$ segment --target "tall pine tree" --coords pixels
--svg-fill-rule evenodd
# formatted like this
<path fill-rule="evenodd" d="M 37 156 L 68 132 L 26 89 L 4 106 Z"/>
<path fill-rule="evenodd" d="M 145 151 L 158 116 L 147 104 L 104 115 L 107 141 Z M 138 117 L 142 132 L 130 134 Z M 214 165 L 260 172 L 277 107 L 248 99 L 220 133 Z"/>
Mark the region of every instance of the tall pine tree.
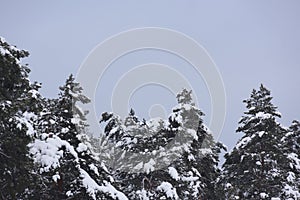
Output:
<path fill-rule="evenodd" d="M 0 164 L 0 198 L 5 199 L 9 199 L 30 198 L 37 188 L 33 183 L 37 183 L 38 176 L 33 171 L 33 161 L 28 157 L 29 151 L 27 146 L 32 140 L 35 133 L 34 126 L 34 122 L 36 119 L 36 115 L 40 110 L 40 96 L 37 90 L 41 87 L 37 83 L 31 84 L 28 78 L 28 75 L 30 71 L 28 67 L 21 64 L 21 60 L 29 55 L 28 51 L 19 50 L 15 47 L 10 45 L 2 38 L 0 38 Z"/>
<path fill-rule="evenodd" d="M 191 91 L 184 90 L 177 95 L 178 103 L 169 118 L 169 123 L 159 119 L 139 122 L 132 109 L 123 124 L 122 120 L 112 114 L 104 113 L 101 121 L 107 121 L 105 132 L 111 143 L 116 145 L 112 149 L 118 149 L 113 152 L 119 152 L 116 161 L 123 156 L 122 166 L 118 167 L 119 170 L 114 173 L 115 180 L 119 183 L 122 190 L 130 199 L 215 199 L 215 181 L 219 173 L 217 167 L 220 145 L 214 141 L 211 134 L 205 126 L 202 119 L 203 114 L 195 105 L 192 101 L 191 95 Z"/>
<path fill-rule="evenodd" d="M 50 100 L 46 103 L 50 104 L 41 112 L 39 127 L 39 134 L 35 141 L 31 146 L 31 153 L 35 159 L 36 163 L 40 167 L 39 171 L 42 175 L 45 187 L 43 188 L 41 196 L 45 199 L 116 199 L 125 198 L 124 194 L 118 191 L 111 183 L 113 181 L 105 167 L 93 151 L 87 132 L 86 112 L 80 108 L 80 103 L 88 103 L 90 100 L 82 94 L 82 89 L 79 84 L 75 80 L 72 74 L 66 81 L 65 85 L 59 88 L 61 91 L 58 99 Z"/>
<path fill-rule="evenodd" d="M 288 132 L 282 139 L 284 154 L 287 158 L 289 161 L 285 163 L 284 168 L 285 173 L 283 175 L 285 179 L 284 184 L 283 195 L 285 199 L 290 199 L 288 200 L 296 199 L 300 199 L 300 124 L 298 121 L 294 120 L 291 126 L 289 127 Z"/>
<path fill-rule="evenodd" d="M 247 110 L 239 122 L 239 126 L 236 132 L 241 132 L 244 134 L 231 152 L 225 155 L 226 160 L 223 166 L 223 173 L 220 182 L 221 191 L 224 191 L 223 195 L 225 199 L 264 199 L 279 198 L 282 196 L 283 182 L 284 182 L 282 165 L 287 161 L 283 153 L 282 145 L 280 143 L 281 138 L 285 135 L 286 131 L 275 119 L 281 116 L 276 107 L 271 102 L 272 98 L 269 90 L 262 85 L 261 85 L 259 90 L 253 90 L 249 99 L 243 101 L 246 105 Z"/>

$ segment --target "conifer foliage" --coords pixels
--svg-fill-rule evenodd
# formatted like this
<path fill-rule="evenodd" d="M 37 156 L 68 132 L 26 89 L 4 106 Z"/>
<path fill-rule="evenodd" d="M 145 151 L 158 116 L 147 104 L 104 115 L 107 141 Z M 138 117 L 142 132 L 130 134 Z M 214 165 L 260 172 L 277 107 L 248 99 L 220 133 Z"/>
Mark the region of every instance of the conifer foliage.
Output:
<path fill-rule="evenodd" d="M 40 85 L 36 83 L 31 83 L 28 77 L 30 71 L 26 66 L 21 64 L 21 59 L 29 55 L 26 51 L 19 50 L 5 42 L 1 37 L 0 50 L 0 127 L 0 199 L 55 199 L 59 200 L 64 199 L 127 199 L 124 194 L 116 189 L 111 183 L 113 180 L 106 168 L 93 151 L 87 132 L 88 125 L 85 117 L 87 113 L 80 108 L 80 104 L 88 103 L 89 99 L 82 94 L 82 89 L 72 75 L 67 79 L 65 85 L 59 88 L 61 91 L 58 98 L 54 99 L 47 99 L 42 97 L 38 91 Z"/>
<path fill-rule="evenodd" d="M 226 160 L 223 166 L 223 173 L 220 181 L 221 185 L 221 190 L 225 190 L 223 194 L 226 199 L 267 199 L 276 198 L 287 199 L 284 193 L 287 171 L 285 170 L 285 166 L 288 161 L 282 142 L 282 138 L 287 134 L 287 130 L 283 128 L 281 124 L 275 119 L 281 116 L 277 109 L 271 102 L 272 98 L 268 89 L 266 89 L 262 84 L 258 90 L 253 90 L 249 99 L 243 101 L 248 109 L 240 120 L 237 132 L 245 133 L 234 148 L 233 151 L 225 155 Z"/>
<path fill-rule="evenodd" d="M 122 191 L 131 199 L 215 199 L 215 181 L 219 174 L 217 166 L 221 144 L 215 142 L 207 127 L 203 123 L 202 116 L 204 115 L 194 104 L 191 97 L 191 91 L 184 90 L 177 95 L 178 105 L 174 107 L 173 112 L 170 116 L 168 121 L 164 121 L 160 119 L 140 122 L 132 109 L 124 122 L 111 114 L 103 113 L 101 121 L 106 121 L 105 131 L 106 135 L 114 147 L 122 149 L 115 160 L 114 167 L 120 160 L 119 158 L 125 157 L 117 168 L 114 177 L 119 184 Z M 118 151 L 117 148 L 114 153 Z"/>
<path fill-rule="evenodd" d="M 82 89 L 79 84 L 75 80 L 72 74 L 66 81 L 65 85 L 60 88 L 59 98 L 55 100 L 51 107 L 41 113 L 40 124 L 42 125 L 38 137 L 31 146 L 31 153 L 35 159 L 35 163 L 40 166 L 39 171 L 43 177 L 45 187 L 41 196 L 47 199 L 65 199 L 69 198 L 82 199 L 114 199 L 119 196 L 125 196 L 116 190 L 109 182 L 109 175 L 96 156 L 94 152 L 87 133 L 86 112 L 79 107 L 78 103 L 89 103 L 90 100 L 82 94 Z"/>
<path fill-rule="evenodd" d="M 21 59 L 29 56 L 28 52 L 20 50 L 13 46 L 11 46 L 2 38 L 0 38 L 0 164 L 0 198 L 5 199 L 16 199 L 28 197 L 28 194 L 32 192 L 33 188 L 32 182 L 35 182 L 36 176 L 32 170 L 32 160 L 27 156 L 28 152 L 28 148 L 27 146 L 32 140 L 32 138 L 35 133 L 34 129 L 32 125 L 36 117 L 37 110 L 30 106 L 34 99 L 38 97 L 37 84 L 31 85 L 28 79 L 28 74 L 30 71 L 26 66 L 21 64 Z M 33 105 L 38 105 L 37 103 Z"/>
<path fill-rule="evenodd" d="M 285 164 L 284 168 L 285 172 L 284 177 L 285 178 L 284 185 L 283 193 L 285 198 L 288 199 L 299 199 L 300 197 L 300 125 L 299 121 L 295 120 L 294 120 L 288 130 L 288 132 L 282 139 L 284 154 L 287 158 L 288 160 Z"/>
<path fill-rule="evenodd" d="M 231 151 L 225 155 L 225 161 L 221 169 L 218 168 L 220 151 L 226 149 L 222 143 L 215 141 L 211 132 L 205 125 L 203 119 L 204 114 L 193 101 L 192 92 L 185 89 L 178 93 L 176 105 L 167 119 L 156 118 L 147 120 L 138 118 L 132 108 L 124 120 L 115 113 L 103 112 L 100 122 L 105 125 L 102 133 L 90 133 L 87 118 L 88 112 L 82 109 L 82 105 L 91 102 L 84 94 L 84 90 L 71 74 L 60 88 L 57 98 L 44 98 L 39 92 L 40 84 L 32 82 L 28 78 L 30 71 L 27 65 L 22 64 L 22 59 L 27 57 L 29 53 L 8 44 L 4 39 L 0 37 L 0 199 L 6 200 L 65 199 L 118 200 L 189 200 L 193 199 L 210 200 L 253 199 L 284 200 L 300 200 L 300 123 L 295 120 L 289 128 L 285 128 L 277 120 L 282 116 L 273 104 L 270 91 L 262 84 L 258 90 L 253 90 L 249 98 L 244 101 L 247 109 L 238 124 L 237 132 L 242 133 L 242 137 Z"/>

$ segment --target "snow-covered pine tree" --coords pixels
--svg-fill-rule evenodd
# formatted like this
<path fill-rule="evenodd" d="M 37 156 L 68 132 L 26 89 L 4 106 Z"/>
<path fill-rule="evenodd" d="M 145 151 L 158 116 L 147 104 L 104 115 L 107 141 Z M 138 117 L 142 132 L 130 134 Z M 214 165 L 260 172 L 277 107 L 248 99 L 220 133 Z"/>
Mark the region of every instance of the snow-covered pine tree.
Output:
<path fill-rule="evenodd" d="M 284 154 L 288 159 L 288 162 L 285 163 L 284 168 L 285 173 L 284 175 L 285 179 L 285 183 L 283 191 L 283 194 L 284 198 L 289 200 L 300 199 L 300 125 L 299 121 L 295 120 L 294 120 L 289 128 L 288 132 L 282 139 L 283 144 Z"/>
<path fill-rule="evenodd" d="M 103 113 L 101 123 L 103 120 L 106 124 L 104 131 L 106 140 L 102 138 L 102 144 L 101 148 L 102 152 L 102 156 L 107 155 L 105 159 L 110 167 L 116 182 L 124 193 L 128 196 L 129 199 L 142 199 L 147 198 L 154 199 L 158 199 L 158 198 L 153 191 L 146 191 L 146 189 L 154 189 L 151 184 L 152 168 L 151 164 L 154 162 L 152 153 L 158 149 L 164 153 L 164 149 L 159 149 L 161 145 L 165 146 L 167 142 L 165 135 L 163 121 L 161 120 L 153 120 L 140 122 L 131 108 L 128 116 L 125 118 L 124 122 L 117 116 L 111 113 Z"/>
<path fill-rule="evenodd" d="M 148 131 L 147 126 L 139 121 L 135 114 L 134 110 L 132 108 L 127 116 L 124 121 L 120 119 L 120 117 L 112 113 L 103 112 L 100 123 L 105 122 L 106 124 L 104 130 L 104 135 L 101 135 L 100 139 L 101 153 L 104 158 L 109 166 L 114 166 L 110 169 L 114 172 L 124 170 L 132 167 L 127 165 L 131 165 L 131 160 L 127 159 L 123 159 L 126 153 L 127 152 L 131 152 L 137 147 L 138 143 L 141 143 L 142 138 L 146 136 Z M 132 158 L 131 156 L 127 158 Z"/>
<path fill-rule="evenodd" d="M 99 153 L 112 173 L 118 187 L 131 199 L 135 199 L 136 194 L 135 193 L 137 189 L 135 188 L 136 184 L 133 184 L 139 175 L 139 173 L 132 172 L 132 168 L 135 166 L 135 162 L 140 161 L 136 156 L 140 155 L 140 153 L 137 149 L 139 145 L 143 143 L 142 140 L 147 134 L 147 127 L 145 123 L 141 123 L 135 115 L 134 109 L 131 109 L 128 116 L 125 118 L 124 123 L 120 118 L 120 117 L 114 114 L 106 112 L 102 114 L 102 118 L 100 122 L 105 122 L 106 124 L 104 131 L 104 135 L 100 137 Z"/>
<path fill-rule="evenodd" d="M 179 199 L 216 199 L 215 193 L 215 182 L 219 174 L 218 165 L 219 158 L 218 157 L 220 150 L 225 147 L 220 143 L 216 143 L 211 133 L 204 124 L 202 119 L 203 113 L 199 108 L 197 108 L 192 100 L 191 92 L 185 89 L 177 95 L 178 105 L 174 108 L 169 120 L 170 123 L 169 128 L 174 131 L 176 131 L 176 137 L 180 144 L 183 145 L 183 151 L 181 156 L 173 163 L 168 168 L 169 175 L 172 180 L 172 185 L 176 189 Z"/>
<path fill-rule="evenodd" d="M 104 130 L 108 138 L 115 138 L 115 147 L 120 148 L 123 156 L 129 161 L 120 167 L 120 172 L 114 175 L 122 190 L 130 199 L 214 199 L 215 195 L 215 181 L 218 175 L 217 165 L 218 161 L 219 146 L 214 141 L 211 134 L 204 125 L 202 119 L 203 114 L 195 105 L 192 101 L 191 95 L 191 91 L 184 90 L 177 96 L 179 105 L 175 107 L 167 123 L 160 119 L 153 119 L 139 123 L 136 116 L 135 117 L 132 110 L 124 123 L 112 114 L 104 113 L 101 118 L 108 122 Z M 121 137 L 115 137 L 116 132 Z M 129 137 L 131 142 L 127 142 Z M 120 140 L 123 145 L 120 146 Z"/>
<path fill-rule="evenodd" d="M 268 89 L 261 85 L 259 90 L 253 90 L 249 99 L 243 101 L 246 105 L 247 110 L 239 122 L 238 132 L 244 133 L 243 137 L 240 139 L 231 152 L 225 155 L 226 160 L 223 166 L 223 173 L 220 182 L 220 188 L 222 192 L 224 189 L 223 198 L 226 199 L 263 199 L 280 198 L 283 187 L 284 180 L 282 166 L 287 160 L 284 155 L 280 141 L 286 131 L 275 119 L 280 116 L 280 114 L 275 106 L 271 103 L 272 98 Z"/>
<path fill-rule="evenodd" d="M 111 184 L 111 179 L 108 172 L 101 162 L 97 159 L 96 155 L 93 151 L 87 135 L 87 125 L 85 117 L 87 113 L 80 108 L 80 103 L 88 103 L 89 99 L 82 94 L 82 89 L 71 74 L 66 81 L 65 85 L 60 88 L 61 92 L 58 99 L 51 101 L 52 108 L 48 106 L 41 115 L 41 127 L 39 136 L 31 146 L 31 152 L 35 159 L 36 163 L 40 165 L 40 172 L 44 178 L 45 187 L 42 194 L 43 198 L 58 199 L 65 199 L 69 198 L 78 199 L 126 199 L 124 194 L 115 189 Z"/>
<path fill-rule="evenodd" d="M 99 143 L 97 148 L 97 152 L 99 156 L 105 163 L 109 167 L 109 171 L 116 175 L 121 169 L 126 167 L 124 161 L 128 162 L 128 160 L 123 160 L 124 155 L 128 149 L 127 143 L 131 143 L 131 139 L 134 136 L 130 136 L 126 131 L 126 127 L 120 117 L 112 113 L 103 112 L 100 123 L 106 123 L 104 130 L 104 134 L 100 134 Z"/>
<path fill-rule="evenodd" d="M 107 123 L 104 130 L 104 133 L 106 137 L 114 142 L 117 142 L 122 140 L 124 136 L 124 128 L 122 125 L 122 121 L 119 116 L 115 115 L 112 113 L 104 112 L 103 114 L 102 112 L 102 117 L 100 121 L 100 123 L 105 122 Z"/>
<path fill-rule="evenodd" d="M 127 116 L 124 123 L 124 125 L 128 127 L 129 126 L 133 126 L 138 124 L 139 123 L 138 119 L 135 115 L 135 111 L 131 108 L 129 114 L 128 118 Z"/>
<path fill-rule="evenodd" d="M 23 50 L 19 50 L 15 47 L 8 44 L 4 39 L 0 37 L 0 164 L 0 199 L 18 199 L 25 198 L 29 199 L 34 197 L 34 193 L 38 190 L 38 176 L 32 172 L 33 162 L 28 156 L 29 150 L 27 146 L 31 141 L 35 133 L 34 128 L 34 124 L 36 117 L 36 113 L 38 113 L 40 108 L 40 96 L 37 90 L 41 86 L 35 83 L 31 84 L 28 78 L 28 75 L 30 71 L 28 67 L 21 64 L 21 59 L 27 57 L 29 53 Z"/>

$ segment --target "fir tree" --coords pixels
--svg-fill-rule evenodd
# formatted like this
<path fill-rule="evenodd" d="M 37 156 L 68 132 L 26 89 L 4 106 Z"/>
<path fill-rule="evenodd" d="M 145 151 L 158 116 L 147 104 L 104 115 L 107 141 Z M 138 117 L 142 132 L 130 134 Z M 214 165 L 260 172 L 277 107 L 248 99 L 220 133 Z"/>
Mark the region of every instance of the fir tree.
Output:
<path fill-rule="evenodd" d="M 79 103 L 88 103 L 90 100 L 82 94 L 82 89 L 71 74 L 66 81 L 65 85 L 59 88 L 61 91 L 57 100 L 49 101 L 50 105 L 41 113 L 39 135 L 35 142 L 31 147 L 31 152 L 35 159 L 36 163 L 40 165 L 40 172 L 44 179 L 43 198 L 48 199 L 65 199 L 69 198 L 78 199 L 116 199 L 120 197 L 125 197 L 122 193 L 115 189 L 111 184 L 111 179 L 108 172 L 94 153 L 87 132 L 86 112 L 79 107 Z"/>
<path fill-rule="evenodd" d="M 276 118 L 281 116 L 276 107 L 271 103 L 272 98 L 269 91 L 262 84 L 258 91 L 253 90 L 249 99 L 242 101 L 245 103 L 248 110 L 239 122 L 239 126 L 236 132 L 243 132 L 244 134 L 232 151 L 232 152 L 225 155 L 226 160 L 223 166 L 223 172 L 220 183 L 221 183 L 221 190 L 225 190 L 225 199 L 268 199 L 280 197 L 283 186 L 282 164 L 286 162 L 286 158 L 283 154 L 282 147 L 280 144 L 280 140 L 286 131 L 276 120 Z"/>
<path fill-rule="evenodd" d="M 169 174 L 173 180 L 177 182 L 173 185 L 177 190 L 180 199 L 216 199 L 215 193 L 215 181 L 219 174 L 219 171 L 217 167 L 218 163 L 218 155 L 224 146 L 220 143 L 215 142 L 212 135 L 204 124 L 202 119 L 203 113 L 201 110 L 196 107 L 192 100 L 191 93 L 192 92 L 185 89 L 177 95 L 178 105 L 173 109 L 173 113 L 170 117 L 170 129 L 175 130 L 180 143 L 184 145 L 188 144 L 188 148 L 184 147 L 182 154 L 168 169 Z"/>
<path fill-rule="evenodd" d="M 113 114 L 114 113 L 109 113 L 105 112 L 102 115 L 102 120 L 101 118 L 100 123 L 105 122 L 108 124 L 105 126 L 104 133 L 106 136 L 107 137 L 115 142 L 121 141 L 124 136 L 124 127 L 122 127 L 122 123 L 120 117 Z"/>
<path fill-rule="evenodd" d="M 284 167 L 284 171 L 285 173 L 283 174 L 284 178 L 285 178 L 284 183 L 283 195 L 285 199 L 299 199 L 300 197 L 300 124 L 298 121 L 294 120 L 292 124 L 289 128 L 288 132 L 282 139 L 284 154 L 287 158 L 288 162 L 285 163 Z"/>
<path fill-rule="evenodd" d="M 191 96 L 191 91 L 184 90 L 177 96 L 179 104 L 173 110 L 168 123 L 161 120 L 154 120 L 139 122 L 132 109 L 123 124 L 121 120 L 116 121 L 117 117 L 104 113 L 101 119 L 107 119 L 107 125 L 104 130 L 108 138 L 113 138 L 110 143 L 116 145 L 112 149 L 120 148 L 120 157 L 124 156 L 127 159 L 122 161 L 120 166 L 116 168 L 120 170 L 113 174 L 122 191 L 131 199 L 213 199 L 215 191 L 215 180 L 218 175 L 218 171 L 217 166 L 219 149 L 218 144 L 214 142 L 212 136 L 204 125 L 202 119 L 203 113 L 193 104 Z M 120 137 L 110 137 L 118 133 Z"/>
<path fill-rule="evenodd" d="M 36 113 L 38 113 L 40 108 L 38 103 L 40 97 L 37 90 L 41 86 L 35 83 L 31 84 L 28 78 L 28 75 L 30 71 L 28 67 L 21 64 L 21 59 L 26 57 L 30 54 L 27 51 L 19 50 L 15 47 L 10 45 L 2 38 L 0 38 L 0 122 L 0 175 L 0 199 L 7 199 L 33 198 L 33 194 L 37 188 L 33 183 L 38 183 L 38 177 L 33 171 L 33 161 L 28 157 L 29 151 L 27 146 L 31 141 L 35 133 L 34 128 L 34 122 L 36 118 Z"/>

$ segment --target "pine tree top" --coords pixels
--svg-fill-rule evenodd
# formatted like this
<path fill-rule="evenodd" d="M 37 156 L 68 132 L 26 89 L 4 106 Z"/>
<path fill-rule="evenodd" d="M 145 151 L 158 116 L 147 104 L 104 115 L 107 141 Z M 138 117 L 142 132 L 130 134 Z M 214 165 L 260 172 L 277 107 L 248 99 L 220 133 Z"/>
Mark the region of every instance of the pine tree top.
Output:
<path fill-rule="evenodd" d="M 255 90 L 254 88 L 249 98 L 243 101 L 246 105 L 247 111 L 243 113 L 245 114 L 241 119 L 239 122 L 240 126 L 238 127 L 237 132 L 244 132 L 255 131 L 259 125 L 260 124 L 265 124 L 267 119 L 273 121 L 273 125 L 277 123 L 275 119 L 278 117 L 281 117 L 281 114 L 277 111 L 277 107 L 273 105 L 272 100 L 271 92 L 264 86 L 261 83 L 259 90 Z"/>
<path fill-rule="evenodd" d="M 192 90 L 188 91 L 187 89 L 183 89 L 180 93 L 178 93 L 176 97 L 178 102 L 178 103 L 182 104 L 180 103 L 185 104 L 193 104 L 192 97 Z"/>
<path fill-rule="evenodd" d="M 244 113 L 247 114 L 252 115 L 257 113 L 262 112 L 266 114 L 269 114 L 274 116 L 279 117 L 281 116 L 279 112 L 277 112 L 277 107 L 273 105 L 272 101 L 273 97 L 272 98 L 271 93 L 262 83 L 259 89 L 260 90 L 257 90 L 253 89 L 252 94 L 251 92 L 250 98 L 243 101 L 245 103 L 248 110 L 248 111 Z"/>

